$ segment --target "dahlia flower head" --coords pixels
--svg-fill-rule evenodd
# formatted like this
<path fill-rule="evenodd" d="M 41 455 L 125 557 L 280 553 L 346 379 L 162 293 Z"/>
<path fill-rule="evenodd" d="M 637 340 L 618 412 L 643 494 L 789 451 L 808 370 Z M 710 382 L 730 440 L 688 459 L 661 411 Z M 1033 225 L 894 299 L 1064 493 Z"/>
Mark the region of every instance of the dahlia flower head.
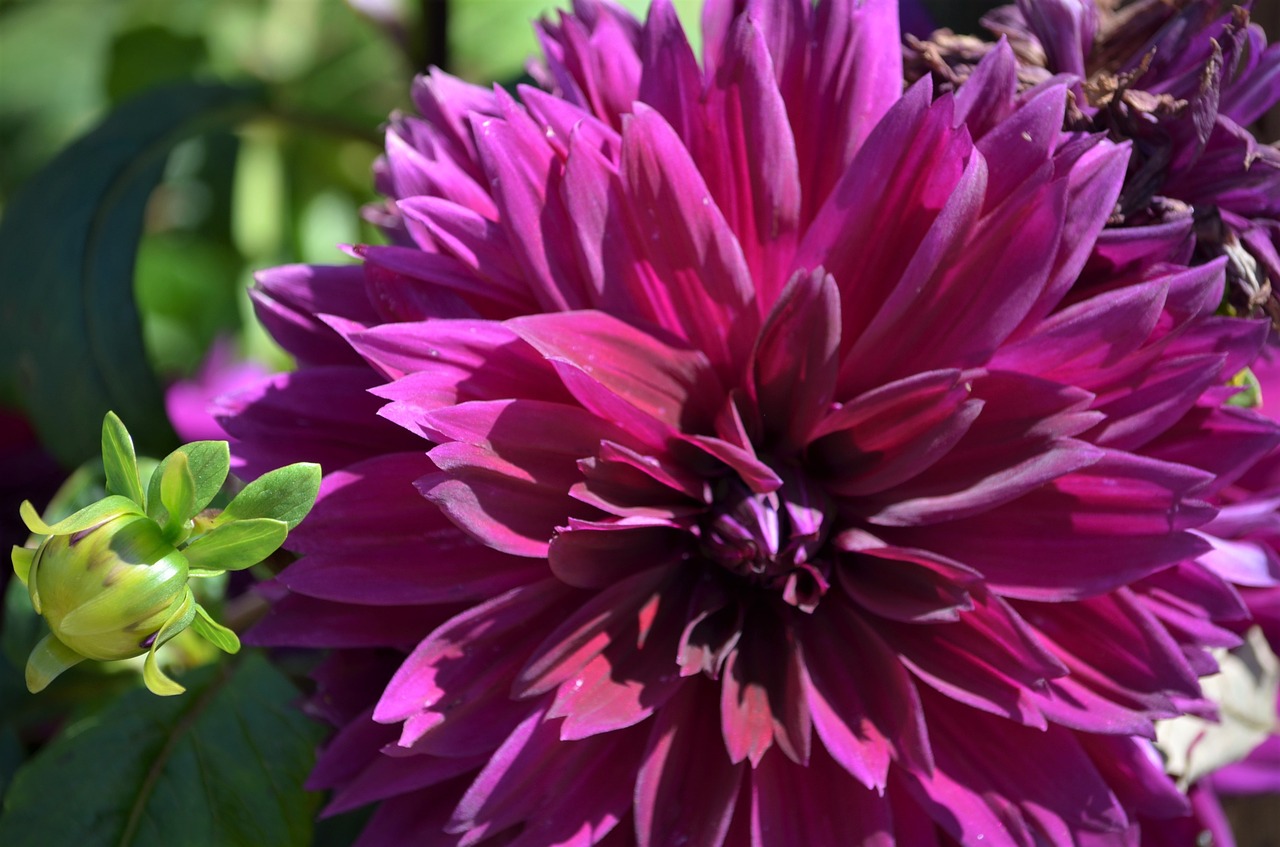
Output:
<path fill-rule="evenodd" d="M 1133 141 L 1128 177 L 1103 241 L 1159 243 L 1197 263 L 1226 256 L 1229 301 L 1236 312 L 1253 315 L 1265 313 L 1280 326 L 1280 301 L 1272 290 L 1280 284 L 1280 154 L 1274 146 L 1259 143 L 1247 128 L 1280 101 L 1280 44 L 1268 44 L 1264 31 L 1248 19 L 1252 0 L 1020 0 L 989 12 L 982 24 L 1002 38 L 999 46 L 942 29 L 926 41 L 908 37 L 909 78 L 931 73 L 942 91 L 964 83 L 982 57 L 995 50 L 1018 64 L 1018 84 L 1024 89 L 1055 78 L 1070 85 L 1073 99 L 1066 118 L 1069 128 L 1107 133 L 1112 139 Z"/>
<path fill-rule="evenodd" d="M 392 116 L 376 182 L 388 201 L 371 212 L 392 243 L 351 248 L 358 265 L 267 270 L 254 294 L 261 320 L 300 365 L 220 404 L 246 476 L 305 458 L 327 469 L 316 509 L 289 537 L 298 558 L 269 588 L 273 610 L 251 635 L 260 644 L 327 648 L 310 708 L 338 727 L 311 776 L 333 813 L 378 803 L 359 843 L 521 847 L 785 845 L 1133 845 L 1144 823 L 1191 813 L 1150 744 L 1155 720 L 1214 711 L 1197 684 L 1247 612 L 1215 552 L 1233 539 L 1211 529 L 1226 489 L 1280 442 L 1280 430 L 1231 384 L 1260 354 L 1267 322 L 1219 316 L 1225 258 L 1194 266 L 1144 240 L 1121 255 L 1097 243 L 1123 187 L 1132 145 L 1063 129 L 1069 82 L 1017 90 L 1015 64 L 999 51 L 979 63 L 967 85 L 936 98 L 928 77 L 904 89 L 896 4 L 879 0 L 708 2 L 699 62 L 668 2 L 658 0 L 643 24 L 606 2 L 580 0 L 571 13 L 537 25 L 545 56 L 530 87 L 488 90 L 432 70 L 412 91 L 420 116 Z"/>

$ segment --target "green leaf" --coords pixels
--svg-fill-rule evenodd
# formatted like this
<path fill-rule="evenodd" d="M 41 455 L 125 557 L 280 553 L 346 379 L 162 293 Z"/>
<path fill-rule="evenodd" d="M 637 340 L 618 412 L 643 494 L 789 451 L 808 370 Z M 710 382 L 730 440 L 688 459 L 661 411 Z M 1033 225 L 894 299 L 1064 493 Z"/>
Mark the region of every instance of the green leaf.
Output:
<path fill-rule="evenodd" d="M 162 494 L 163 481 L 171 466 L 178 461 L 186 462 L 194 487 L 194 496 L 188 512 L 180 519 L 184 521 L 205 508 L 221 488 L 226 479 L 229 469 L 229 453 L 227 443 L 222 441 L 198 441 L 183 446 L 166 456 L 150 476 L 146 501 L 148 515 L 162 525 L 170 523 L 171 512 Z"/>
<path fill-rule="evenodd" d="M 321 731 L 291 705 L 298 695 L 285 678 L 254 652 L 230 670 L 194 672 L 186 677 L 191 692 L 182 698 L 159 698 L 137 688 L 89 718 L 70 727 L 17 771 L 0 820 L 0 842 L 8 847 L 44 847 L 65 844 L 86 847 L 173 847 L 177 845 L 218 845 L 222 847 L 302 847 L 309 844 L 318 797 L 302 789 Z"/>
<path fill-rule="evenodd" d="M 280 520 L 268 518 L 251 518 L 218 525 L 183 548 L 182 552 L 192 570 L 220 571 L 225 570 L 240 570 L 259 563 L 282 545 L 288 534 L 288 525 Z"/>
<path fill-rule="evenodd" d="M 206 129 L 235 122 L 248 115 L 259 96 L 255 91 L 221 85 L 179 84 L 150 91 L 113 111 L 97 127 L 65 150 L 11 197 L 0 225 L 0 279 L 7 279 L 0 313 L 0 396 L 16 394 L 45 445 L 65 464 L 74 466 L 98 451 L 98 418 L 112 408 L 132 423 L 134 439 L 146 453 L 164 453 L 176 440 L 164 413 L 162 392 L 147 362 L 133 297 L 134 260 L 148 198 L 162 175 L 168 153 L 179 140 Z"/>
<path fill-rule="evenodd" d="M 165 537 L 172 542 L 176 541 L 184 523 L 196 514 L 195 504 L 196 500 L 195 482 L 190 470 L 186 454 L 175 450 L 165 461 L 159 477 L 159 498 L 168 516 L 164 529 Z"/>
<path fill-rule="evenodd" d="M 231 630 L 216 622 L 203 607 L 197 604 L 195 608 L 196 616 L 192 621 L 191 626 L 194 631 L 224 652 L 231 654 L 239 652 L 241 645 L 237 635 Z"/>
<path fill-rule="evenodd" d="M 31 532 L 41 535 L 63 535 L 75 533 L 95 526 L 120 515 L 129 514 L 142 514 L 140 507 L 127 497 L 116 495 L 111 495 L 83 508 L 67 518 L 52 525 L 45 523 L 29 501 L 23 501 L 20 507 L 20 517 Z"/>
<path fill-rule="evenodd" d="M 230 464 L 228 443 L 224 441 L 196 441 L 184 445 L 176 451 L 186 455 L 191 473 L 195 482 L 195 503 L 194 507 L 197 512 L 207 507 L 221 489 L 229 473 Z"/>
<path fill-rule="evenodd" d="M 290 530 L 296 527 L 311 509 L 317 496 L 321 479 L 321 470 L 319 465 L 312 463 L 296 463 L 270 472 L 249 483 L 232 501 L 218 518 L 217 523 L 253 518 L 271 518 L 285 522 Z"/>
<path fill-rule="evenodd" d="M 136 454 L 132 440 L 123 422 L 111 411 L 104 417 L 101 436 L 101 449 L 107 489 L 111 493 L 128 497 L 142 507 L 146 506 L 140 480 Z"/>

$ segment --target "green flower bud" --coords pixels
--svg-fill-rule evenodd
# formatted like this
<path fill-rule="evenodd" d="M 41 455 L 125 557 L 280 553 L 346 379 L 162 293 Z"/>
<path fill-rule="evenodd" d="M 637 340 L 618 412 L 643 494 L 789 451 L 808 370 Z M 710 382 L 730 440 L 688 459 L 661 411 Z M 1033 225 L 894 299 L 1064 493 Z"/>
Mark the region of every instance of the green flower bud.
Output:
<path fill-rule="evenodd" d="M 306 516 L 319 490 L 320 468 L 304 462 L 274 471 L 249 484 L 222 511 L 206 510 L 227 477 L 229 460 L 226 442 L 198 442 L 182 446 L 159 463 L 144 488 L 132 442 L 121 421 L 109 412 L 103 426 L 103 463 L 109 496 L 50 526 L 29 503 L 22 503 L 21 517 L 38 540 L 36 548 L 14 547 L 12 557 L 15 573 L 28 588 L 34 610 L 46 619 L 51 632 L 32 650 L 25 673 L 29 690 L 38 692 L 63 671 L 85 659 L 116 660 L 146 655 L 142 678 L 155 694 L 176 694 L 185 690 L 159 670 L 155 650 L 189 626 L 218 648 L 234 654 L 241 647 L 235 633 L 215 622 L 195 600 L 188 580 L 251 567 L 279 548 L 290 529 Z"/>
<path fill-rule="evenodd" d="M 52 536 L 39 546 L 28 584 L 34 602 L 38 597 L 41 611 L 57 639 L 84 657 L 101 660 L 127 659 L 148 652 L 162 626 L 182 606 L 188 592 L 188 566 L 185 556 L 164 540 L 156 523 L 142 515 L 121 515 L 77 534 Z"/>

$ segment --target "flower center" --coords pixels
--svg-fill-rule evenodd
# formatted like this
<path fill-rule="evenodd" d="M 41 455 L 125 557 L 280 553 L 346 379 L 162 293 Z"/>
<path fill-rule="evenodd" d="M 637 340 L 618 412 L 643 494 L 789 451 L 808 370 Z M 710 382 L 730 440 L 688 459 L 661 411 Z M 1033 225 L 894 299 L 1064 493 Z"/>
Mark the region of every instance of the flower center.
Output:
<path fill-rule="evenodd" d="M 787 475 L 778 491 L 756 493 L 735 476 L 722 480 L 716 488 L 713 502 L 700 527 L 703 552 L 713 561 L 753 585 L 780 592 L 786 602 L 806 612 L 812 612 L 829 587 L 830 564 L 820 556 L 830 525 L 830 507 L 825 496 L 797 475 Z"/>

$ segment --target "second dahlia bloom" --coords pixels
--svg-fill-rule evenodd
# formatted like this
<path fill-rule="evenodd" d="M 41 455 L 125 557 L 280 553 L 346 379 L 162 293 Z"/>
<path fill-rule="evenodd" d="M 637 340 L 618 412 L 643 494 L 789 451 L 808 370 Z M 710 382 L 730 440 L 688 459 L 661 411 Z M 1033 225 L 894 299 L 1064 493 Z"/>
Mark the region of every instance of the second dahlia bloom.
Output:
<path fill-rule="evenodd" d="M 1229 634 L 1209 622 L 1236 612 L 1234 591 L 1193 560 L 1211 548 L 1197 529 L 1216 516 L 1207 499 L 1280 441 L 1272 421 L 1230 404 L 1228 382 L 1257 356 L 1267 325 L 1213 316 L 1223 290 L 1223 261 L 1192 268 L 1150 258 L 1142 273 L 1086 286 L 1075 284 L 1121 191 L 1129 146 L 1061 133 L 1068 89 L 971 84 L 935 100 L 927 78 L 903 93 L 896 8 L 889 2 L 710 2 L 701 65 L 665 1 L 641 24 L 609 4 L 589 2 L 542 28 L 541 88 L 481 90 L 435 71 L 414 89 L 421 117 L 394 117 L 378 179 L 389 202 L 375 213 L 395 244 L 355 249 L 360 266 L 279 268 L 260 277 L 259 315 L 301 366 L 223 404 L 246 474 L 305 457 L 329 471 L 313 514 L 290 538 L 302 558 L 283 573 L 259 642 L 335 648 L 318 672 L 314 709 L 341 728 L 320 759 L 312 785 L 333 790 L 332 812 L 380 801 L 362 844 L 497 845 L 1054 845 L 1130 843 L 1139 820 L 1190 812 L 1151 754 L 1153 720 L 1209 710 L 1196 682 Z"/>
<path fill-rule="evenodd" d="M 926 41 L 908 37 L 911 75 L 931 73 L 943 89 L 962 84 L 987 52 L 1001 52 L 1023 88 L 1057 80 L 1071 84 L 1073 101 L 1067 115 L 1068 127 L 1133 142 L 1127 177 L 1101 248 L 1133 251 L 1142 241 L 1166 245 L 1198 263 L 1225 256 L 1229 304 L 1242 315 L 1266 314 L 1280 326 L 1280 252 L 1280 151 L 1255 139 L 1247 128 L 1280 101 L 1280 44 L 1269 44 L 1263 29 L 1249 21 L 1250 0 L 1020 0 L 1015 4 L 996 8 L 983 19 L 984 26 L 1008 41 L 1000 46 L 941 30 Z"/>

